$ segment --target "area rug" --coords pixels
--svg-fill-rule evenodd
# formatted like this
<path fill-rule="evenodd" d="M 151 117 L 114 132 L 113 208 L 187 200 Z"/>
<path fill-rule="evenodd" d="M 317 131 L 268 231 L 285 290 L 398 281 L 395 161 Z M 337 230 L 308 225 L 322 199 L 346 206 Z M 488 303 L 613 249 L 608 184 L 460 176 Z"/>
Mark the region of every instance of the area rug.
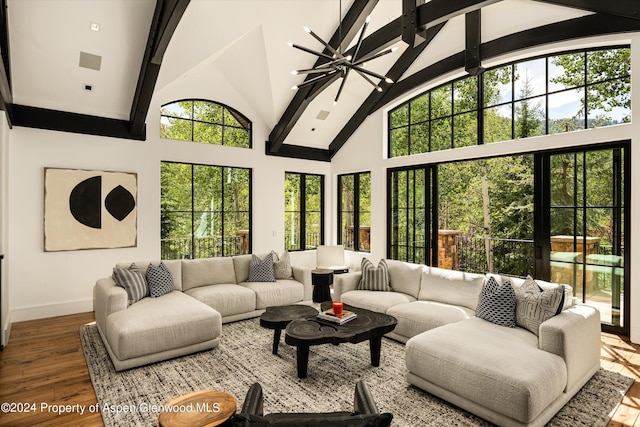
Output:
<path fill-rule="evenodd" d="M 223 325 L 221 346 L 216 349 L 121 372 L 115 372 L 95 324 L 84 325 L 80 332 L 83 347 L 90 375 L 106 426 L 157 426 L 157 407 L 177 397 L 195 390 L 208 389 L 223 390 L 235 396 L 240 408 L 250 385 L 257 381 L 263 386 L 265 413 L 278 412 L 305 412 L 350 411 L 353 407 L 354 386 L 357 380 L 365 379 L 381 412 L 391 412 L 394 416 L 393 426 L 491 426 L 487 422 L 409 384 L 405 381 L 404 345 L 389 339 L 383 339 L 380 367 L 370 367 L 369 347 L 367 343 L 317 346 L 310 348 L 308 377 L 303 379 L 296 377 L 296 349 L 281 342 L 278 356 L 271 353 L 273 331 L 261 328 L 257 318 Z M 604 369 L 600 370 L 566 406 L 550 421 L 549 426 L 604 426 L 634 380 Z"/>

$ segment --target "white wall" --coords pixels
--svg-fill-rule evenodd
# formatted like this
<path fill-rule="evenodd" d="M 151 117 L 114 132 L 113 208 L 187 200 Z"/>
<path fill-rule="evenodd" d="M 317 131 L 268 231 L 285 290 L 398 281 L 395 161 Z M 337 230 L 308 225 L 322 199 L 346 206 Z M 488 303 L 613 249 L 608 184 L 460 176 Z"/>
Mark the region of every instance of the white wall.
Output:
<path fill-rule="evenodd" d="M 624 140 L 632 140 L 631 157 L 632 191 L 631 248 L 632 260 L 637 259 L 637 254 L 640 249 L 640 227 L 634 226 L 640 222 L 640 198 L 636 196 L 640 183 L 640 151 L 637 147 L 640 142 L 640 114 L 635 114 L 631 124 L 545 136 L 435 152 L 389 159 L 386 154 L 387 140 L 387 114 L 389 110 L 415 95 L 452 79 L 450 74 L 446 79 L 431 83 L 376 112 L 368 117 L 341 150 L 334 156 L 331 166 L 331 173 L 335 183 L 338 174 L 366 171 L 371 171 L 372 190 L 371 201 L 371 252 L 370 257 L 374 262 L 387 256 L 386 213 L 387 192 L 386 185 L 386 174 L 388 168 L 459 160 L 519 153 Z M 629 36 L 605 37 L 581 42 L 577 41 L 558 45 L 556 51 L 615 43 L 631 43 L 632 61 L 632 70 L 640 70 L 640 34 Z M 633 315 L 640 312 L 640 265 L 633 262 L 630 268 L 631 286 L 631 339 L 635 342 L 640 342 L 640 315 Z M 635 72 L 632 77 L 632 106 L 640 105 L 640 74 Z M 517 56 L 501 58 L 495 65 L 528 56 L 520 52 Z M 338 197 L 334 187 L 332 196 L 334 200 Z"/>
<path fill-rule="evenodd" d="M 9 162 L 8 157 L 8 138 L 9 128 L 4 111 L 0 116 L 0 254 L 7 257 L 8 240 L 6 230 L 8 230 L 8 205 L 7 201 L 8 173 L 8 166 Z M 8 342 L 9 324 L 10 326 L 9 295 L 9 288 L 7 282 L 6 266 L 6 261 L 0 261 L 3 265 L 3 269 L 0 278 L 0 297 L 1 301 L 0 310 L 2 314 L 0 317 L 0 344 L 4 345 Z"/>
<path fill-rule="evenodd" d="M 147 124 L 147 142 L 135 141 L 14 127 L 10 132 L 8 205 L 9 211 L 7 233 L 10 256 L 5 263 L 10 294 L 12 322 L 92 310 L 92 289 L 96 279 L 110 275 L 114 263 L 160 258 L 160 161 L 173 161 L 215 165 L 248 167 L 253 169 L 253 252 L 260 253 L 276 250 L 280 253 L 284 248 L 284 171 L 316 173 L 327 175 L 326 186 L 330 188 L 330 163 L 266 156 L 264 152 L 269 130 L 252 109 L 249 101 L 237 96 L 231 88 L 209 70 L 209 73 L 196 73 L 160 91 L 152 103 Z M 43 183 L 45 167 L 53 167 L 111 171 L 136 172 L 138 177 L 138 239 L 136 248 L 43 252 Z M 159 139 L 159 108 L 166 102 L 190 97 L 210 99 L 224 103 L 244 113 L 254 123 L 253 150 Z M 307 264 L 315 261 L 315 257 L 308 254 L 296 254 L 294 258 Z M 333 210 L 332 203 L 326 203 L 326 218 Z"/>

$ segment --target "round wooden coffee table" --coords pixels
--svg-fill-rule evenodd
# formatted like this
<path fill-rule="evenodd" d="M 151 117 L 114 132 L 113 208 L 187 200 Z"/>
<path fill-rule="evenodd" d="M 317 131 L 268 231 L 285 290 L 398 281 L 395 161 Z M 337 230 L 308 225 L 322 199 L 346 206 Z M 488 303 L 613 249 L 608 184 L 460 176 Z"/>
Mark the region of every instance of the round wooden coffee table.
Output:
<path fill-rule="evenodd" d="M 217 426 L 223 423 L 236 413 L 236 402 L 235 397 L 223 391 L 209 390 L 203 390 L 190 393 L 172 400 L 164 405 L 165 410 L 160 413 L 158 422 L 161 427 L 196 426 Z"/>
<path fill-rule="evenodd" d="M 274 330 L 274 336 L 272 350 L 273 355 L 277 355 L 282 330 L 292 321 L 305 318 L 309 316 L 315 316 L 318 312 L 315 308 L 307 305 L 295 304 L 291 305 L 266 307 L 266 311 L 260 316 L 260 326 Z"/>

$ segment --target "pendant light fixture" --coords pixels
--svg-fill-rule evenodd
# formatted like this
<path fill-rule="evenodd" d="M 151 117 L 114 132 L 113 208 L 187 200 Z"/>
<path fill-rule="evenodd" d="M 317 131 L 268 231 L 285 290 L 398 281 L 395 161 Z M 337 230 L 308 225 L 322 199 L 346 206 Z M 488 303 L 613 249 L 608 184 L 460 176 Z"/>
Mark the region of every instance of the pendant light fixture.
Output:
<path fill-rule="evenodd" d="M 337 103 L 344 87 L 348 76 L 351 71 L 356 72 L 376 89 L 381 92 L 382 88 L 373 79 L 383 80 L 388 83 L 393 83 L 393 80 L 387 77 L 371 71 L 365 68 L 367 62 L 388 54 L 398 49 L 398 47 L 388 48 L 379 52 L 374 52 L 359 58 L 360 49 L 368 26 L 370 21 L 370 16 L 367 17 L 358 37 L 358 41 L 354 49 L 353 54 L 345 56 L 342 47 L 342 42 L 341 28 L 342 18 L 341 14 L 342 8 L 340 0 L 339 29 L 339 37 L 340 43 L 336 49 L 323 40 L 308 27 L 303 27 L 304 31 L 309 34 L 323 45 L 330 53 L 319 52 L 312 49 L 289 42 L 288 46 L 298 49 L 316 56 L 326 61 L 309 69 L 294 70 L 290 73 L 294 75 L 304 74 L 313 76 L 302 83 L 291 88 L 295 90 L 311 85 L 324 79 L 338 74 L 342 80 L 334 101 L 334 105 Z"/>

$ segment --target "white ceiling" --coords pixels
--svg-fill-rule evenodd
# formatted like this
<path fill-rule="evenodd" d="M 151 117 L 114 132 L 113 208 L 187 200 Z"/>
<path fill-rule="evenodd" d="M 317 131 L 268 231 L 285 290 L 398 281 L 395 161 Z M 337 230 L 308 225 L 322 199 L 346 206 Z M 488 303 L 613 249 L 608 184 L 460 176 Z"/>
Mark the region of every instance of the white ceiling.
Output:
<path fill-rule="evenodd" d="M 8 0 L 8 18 L 13 99 L 15 104 L 128 120 L 156 0 Z M 289 41 L 317 50 L 323 47 L 301 28 L 306 25 L 327 41 L 337 28 L 338 20 L 351 6 L 352 0 L 343 0 L 341 12 L 339 0 L 191 0 L 167 48 L 156 87 L 157 92 L 203 67 L 212 67 L 224 76 L 238 94 L 251 103 L 259 119 L 272 129 L 281 117 L 294 95 L 292 86 L 302 82 L 305 77 L 291 75 L 292 69 L 311 68 L 316 57 L 286 46 Z M 287 138 L 286 143 L 325 149 L 370 93 L 373 87 L 352 72 L 337 106 L 333 104 L 339 81 L 320 94 L 308 107 Z M 587 13 L 528 0 L 504 0 L 482 9 L 482 42 L 488 41 L 523 29 L 580 16 Z M 439 60 L 464 49 L 464 16 L 451 20 L 433 42 L 405 73 L 405 77 Z M 401 15 L 402 0 L 380 0 L 372 13 L 368 35 Z M 384 75 L 407 46 L 398 41 L 399 51 L 373 61 L 367 67 Z M 80 52 L 103 56 L 100 72 L 78 67 Z M 325 121 L 315 118 L 321 110 L 330 112 Z M 90 22 L 100 23 L 100 32 L 90 30 Z M 95 88 L 90 92 L 83 89 L 87 83 Z"/>

